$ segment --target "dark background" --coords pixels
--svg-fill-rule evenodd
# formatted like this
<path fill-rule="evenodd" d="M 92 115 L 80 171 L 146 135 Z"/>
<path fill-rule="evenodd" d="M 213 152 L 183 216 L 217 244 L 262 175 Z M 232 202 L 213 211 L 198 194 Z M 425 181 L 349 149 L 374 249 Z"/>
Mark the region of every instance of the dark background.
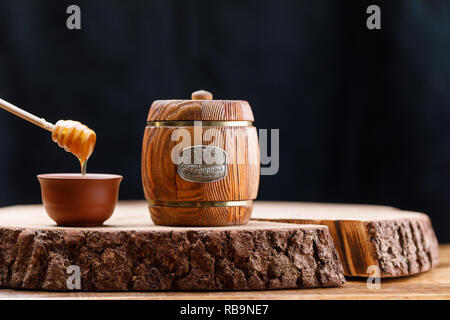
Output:
<path fill-rule="evenodd" d="M 92 127 L 98 134 L 97 146 L 87 171 L 123 174 L 125 178 L 121 188 L 120 199 L 143 199 L 140 176 L 141 143 L 148 107 L 154 99 L 189 98 L 192 91 L 201 88 L 210 90 L 216 98 L 245 99 L 252 105 L 258 128 L 280 128 L 280 171 L 276 176 L 261 176 L 259 199 L 363 203 L 393 205 L 401 208 L 426 212 L 430 215 L 441 242 L 450 242 L 450 1 L 354 1 L 296 1 L 72 1 L 0 1 L 0 97 L 54 122 L 60 119 L 76 119 Z M 77 172 L 79 168 L 75 157 L 60 150 L 50 139 L 49 133 L 0 110 L 0 205 L 40 202 L 40 190 L 35 174 L 50 172 Z M 66 7 L 71 4 L 80 5 L 82 13 L 82 31 L 69 31 L 66 27 Z M 379 4 L 382 14 L 382 30 L 368 30 L 366 9 L 369 4 Z"/>

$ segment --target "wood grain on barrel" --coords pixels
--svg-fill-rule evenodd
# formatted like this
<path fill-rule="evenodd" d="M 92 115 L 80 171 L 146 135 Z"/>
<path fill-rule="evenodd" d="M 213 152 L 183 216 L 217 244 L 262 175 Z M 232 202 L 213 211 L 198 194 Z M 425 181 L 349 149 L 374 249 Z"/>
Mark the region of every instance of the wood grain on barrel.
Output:
<path fill-rule="evenodd" d="M 159 100 L 152 103 L 147 121 L 171 120 L 188 121 L 202 120 L 207 121 L 254 121 L 253 113 L 250 106 L 247 101 L 237 100 Z"/>
<path fill-rule="evenodd" d="M 145 196 L 148 200 L 171 201 L 226 201 L 249 200 L 256 198 L 258 189 L 260 164 L 259 163 L 259 152 L 256 128 L 252 127 L 203 127 L 200 131 L 205 138 L 203 144 L 219 147 L 227 152 L 227 174 L 225 178 L 215 182 L 197 183 L 184 180 L 177 173 L 177 165 L 172 161 L 171 152 L 180 141 L 172 141 L 171 137 L 173 132 L 178 129 L 188 130 L 192 140 L 186 143 L 190 145 L 195 145 L 194 136 L 194 127 L 148 127 L 145 129 L 142 156 L 142 173 Z M 209 137 L 216 135 L 224 138 L 210 142 Z"/>
<path fill-rule="evenodd" d="M 221 123 L 214 126 L 187 126 L 183 123 L 178 126 L 147 126 L 144 135 L 142 153 L 142 180 L 146 199 L 154 201 L 189 202 L 221 202 L 220 207 L 209 204 L 201 207 L 166 207 L 159 204 L 150 206 L 151 217 L 156 224 L 164 225 L 214 226 L 244 224 L 250 219 L 253 206 L 249 204 L 238 207 L 227 206 L 224 202 L 235 201 L 246 201 L 255 199 L 258 191 L 260 166 L 258 137 L 255 126 L 230 126 L 230 124 Z M 192 93 L 193 98 L 206 100 L 161 100 L 153 102 L 148 115 L 148 121 L 253 121 L 254 117 L 249 102 L 238 100 L 212 100 L 212 94 L 203 90 Z M 173 160 L 172 152 L 178 156 L 183 148 L 201 145 L 213 146 L 224 150 L 226 154 L 226 176 L 222 180 L 195 182 L 181 178 L 177 171 L 177 165 Z"/>
<path fill-rule="evenodd" d="M 212 207 L 191 208 L 186 207 L 149 206 L 151 217 L 153 221 L 156 225 L 176 226 L 182 226 L 191 225 L 194 221 L 196 226 L 209 226 L 213 223 L 218 226 L 237 225 L 242 225 L 247 224 L 250 219 L 253 208 L 253 204 L 249 206 Z"/>
<path fill-rule="evenodd" d="M 142 175 L 144 192 L 147 200 L 168 201 L 236 201 L 256 199 L 259 185 L 259 174 L 260 168 L 258 139 L 255 127 L 202 127 L 199 131 L 203 137 L 201 144 L 211 145 L 225 150 L 227 154 L 227 174 L 225 178 L 216 182 L 200 183 L 186 181 L 177 174 L 177 165 L 172 161 L 171 152 L 181 142 L 172 140 L 172 133 L 178 129 L 186 130 L 192 139 L 186 143 L 190 145 L 195 145 L 194 136 L 194 131 L 199 129 L 192 127 L 146 127 L 144 135 L 142 154 Z M 189 211 L 192 216 L 190 221 L 191 225 L 227 225 L 239 222 L 246 223 L 250 217 L 251 209 L 245 206 L 241 209 L 222 207 L 221 209 L 209 208 L 173 209 L 173 215 L 181 215 L 188 216 Z M 153 217 L 158 217 L 155 223 L 168 224 L 169 220 L 164 223 L 164 215 L 170 211 L 160 207 L 154 207 L 151 212 Z M 214 218 L 215 213 L 220 213 L 220 217 Z M 246 218 L 241 216 L 247 214 Z"/>

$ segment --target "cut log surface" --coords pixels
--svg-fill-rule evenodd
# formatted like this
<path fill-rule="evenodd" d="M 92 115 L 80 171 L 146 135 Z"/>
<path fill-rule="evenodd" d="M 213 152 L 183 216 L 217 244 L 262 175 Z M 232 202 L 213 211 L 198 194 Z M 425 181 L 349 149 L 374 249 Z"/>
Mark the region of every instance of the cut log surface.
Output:
<path fill-rule="evenodd" d="M 119 204 L 113 216 L 103 227 L 87 228 L 72 228 L 58 227 L 47 216 L 42 206 L 38 205 L 6 207 L 0 209 L 0 287 L 7 288 L 64 291 L 74 289 L 67 284 L 76 285 L 76 273 L 79 266 L 81 291 L 159 291 L 163 290 L 186 291 L 221 290 L 249 290 L 326 287 L 343 285 L 345 281 L 342 267 L 327 227 L 323 226 L 286 224 L 267 222 L 252 222 L 245 226 L 206 228 L 173 228 L 152 225 L 145 202 Z"/>
<path fill-rule="evenodd" d="M 342 262 L 346 276 L 362 276 L 375 275 L 375 268 L 369 266 L 377 266 L 381 277 L 391 277 L 411 275 L 427 271 L 438 265 L 438 243 L 429 217 L 423 213 L 404 211 L 395 208 L 383 206 L 331 204 L 297 203 L 293 202 L 258 202 L 251 219 L 266 221 L 273 221 L 287 223 L 310 224 L 318 224 L 328 226 Z"/>

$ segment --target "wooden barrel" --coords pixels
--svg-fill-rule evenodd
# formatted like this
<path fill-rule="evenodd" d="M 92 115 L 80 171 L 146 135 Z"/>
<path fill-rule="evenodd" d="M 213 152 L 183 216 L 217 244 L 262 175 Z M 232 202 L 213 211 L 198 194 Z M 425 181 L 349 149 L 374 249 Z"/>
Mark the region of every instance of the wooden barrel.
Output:
<path fill-rule="evenodd" d="M 254 120 L 250 105 L 246 101 L 224 100 L 213 100 L 211 93 L 204 91 L 197 91 L 192 94 L 192 100 L 160 100 L 153 102 L 149 112 L 143 141 L 142 158 L 142 175 L 143 187 L 153 222 L 158 225 L 177 226 L 210 226 L 243 225 L 249 221 L 253 207 L 253 201 L 257 196 L 260 168 L 259 147 L 256 129 L 253 125 Z"/>

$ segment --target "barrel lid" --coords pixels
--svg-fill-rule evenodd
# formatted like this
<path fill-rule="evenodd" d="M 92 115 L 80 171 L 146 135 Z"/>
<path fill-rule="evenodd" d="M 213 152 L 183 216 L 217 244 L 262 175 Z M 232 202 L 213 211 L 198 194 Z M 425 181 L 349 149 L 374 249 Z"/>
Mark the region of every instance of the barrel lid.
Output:
<path fill-rule="evenodd" d="M 200 90 L 192 93 L 190 100 L 157 100 L 153 102 L 148 115 L 147 121 L 162 121 L 164 120 L 177 121 L 254 121 L 252 110 L 248 102 L 241 100 L 214 100 L 210 92 L 204 90 Z"/>

